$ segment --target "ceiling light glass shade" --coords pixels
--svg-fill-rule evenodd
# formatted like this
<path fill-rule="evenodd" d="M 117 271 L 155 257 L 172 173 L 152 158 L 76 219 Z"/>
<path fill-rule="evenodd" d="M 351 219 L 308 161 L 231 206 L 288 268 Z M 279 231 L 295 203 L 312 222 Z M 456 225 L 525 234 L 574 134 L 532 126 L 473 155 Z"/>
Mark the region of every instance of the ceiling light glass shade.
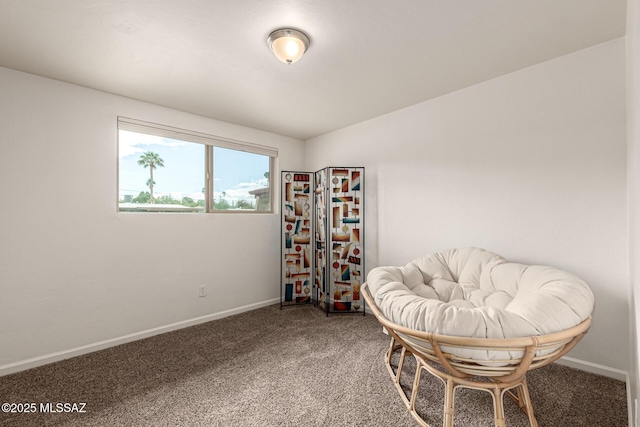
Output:
<path fill-rule="evenodd" d="M 270 48 L 278 59 L 283 62 L 289 64 L 295 63 L 301 58 L 308 48 L 310 43 L 310 40 L 308 36 L 302 32 L 294 29 L 279 29 L 272 32 L 269 36 L 267 42 Z"/>

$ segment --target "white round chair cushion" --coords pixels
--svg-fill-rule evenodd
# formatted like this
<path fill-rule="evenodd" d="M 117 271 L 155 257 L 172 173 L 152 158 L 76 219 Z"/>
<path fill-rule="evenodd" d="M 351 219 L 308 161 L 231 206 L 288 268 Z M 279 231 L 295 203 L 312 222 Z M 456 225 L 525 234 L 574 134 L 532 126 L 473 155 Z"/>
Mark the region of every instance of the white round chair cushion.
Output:
<path fill-rule="evenodd" d="M 536 336 L 562 331 L 577 325 L 590 316 L 594 307 L 594 296 L 587 284 L 575 275 L 552 267 L 511 263 L 494 253 L 478 248 L 462 248 L 435 253 L 413 261 L 403 267 L 376 267 L 367 275 L 367 283 L 377 305 L 388 319 L 397 324 L 416 330 L 452 336 L 484 338 L 510 338 Z M 478 357 L 485 358 L 489 355 L 484 353 Z"/>

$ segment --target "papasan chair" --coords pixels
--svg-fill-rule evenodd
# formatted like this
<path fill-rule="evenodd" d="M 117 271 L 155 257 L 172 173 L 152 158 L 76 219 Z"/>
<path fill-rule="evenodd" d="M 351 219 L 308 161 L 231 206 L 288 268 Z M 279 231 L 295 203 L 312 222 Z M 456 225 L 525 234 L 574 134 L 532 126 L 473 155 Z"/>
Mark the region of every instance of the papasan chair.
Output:
<path fill-rule="evenodd" d="M 363 297 L 392 340 L 384 359 L 393 381 L 409 411 L 420 425 L 430 427 L 416 410 L 421 373 L 425 370 L 440 379 L 445 386 L 443 426 L 453 427 L 455 389 L 463 387 L 487 391 L 493 396 L 495 426 L 505 427 L 503 399 L 505 394 L 514 400 L 527 415 L 531 426 L 537 426 L 526 380 L 526 371 L 550 364 L 570 351 L 588 331 L 594 306 L 594 295 L 584 281 L 572 274 L 549 266 L 527 265 L 508 262 L 497 254 L 478 248 L 463 248 L 434 253 L 413 261 L 402 267 L 377 267 L 370 271 L 362 288 Z M 400 382 L 406 355 L 413 355 L 417 364 L 410 398 L 406 397 Z M 392 365 L 391 358 L 398 352 L 399 356 L 396 369 Z"/>

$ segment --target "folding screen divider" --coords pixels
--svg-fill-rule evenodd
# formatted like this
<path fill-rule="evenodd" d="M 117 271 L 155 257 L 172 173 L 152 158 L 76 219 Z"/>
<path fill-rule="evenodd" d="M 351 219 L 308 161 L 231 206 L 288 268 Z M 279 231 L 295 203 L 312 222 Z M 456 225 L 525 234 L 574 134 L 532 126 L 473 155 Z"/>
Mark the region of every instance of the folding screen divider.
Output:
<path fill-rule="evenodd" d="M 313 253 L 312 238 L 313 226 L 312 222 L 313 186 L 313 174 L 306 172 L 282 171 L 281 212 L 281 307 L 288 305 L 311 304 L 312 300 Z"/>
<path fill-rule="evenodd" d="M 281 307 L 295 305 L 312 304 L 321 308 L 327 313 L 365 313 L 365 305 L 360 293 L 360 288 L 365 274 L 364 265 L 364 167 L 327 167 L 315 172 L 283 171 L 281 178 L 281 246 L 282 250 L 281 269 Z"/>

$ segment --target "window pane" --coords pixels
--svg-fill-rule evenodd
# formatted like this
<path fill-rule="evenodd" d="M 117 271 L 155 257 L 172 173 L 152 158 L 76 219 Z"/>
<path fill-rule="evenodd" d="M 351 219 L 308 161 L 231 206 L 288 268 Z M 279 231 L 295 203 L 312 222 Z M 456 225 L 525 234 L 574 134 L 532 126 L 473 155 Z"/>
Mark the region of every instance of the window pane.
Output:
<path fill-rule="evenodd" d="M 205 212 L 205 145 L 123 130 L 119 130 L 119 211 L 149 212 Z"/>
<path fill-rule="evenodd" d="M 213 158 L 213 187 L 214 193 L 213 210 L 250 210 L 271 211 L 270 196 L 270 157 L 262 155 L 218 147 L 214 147 Z"/>

